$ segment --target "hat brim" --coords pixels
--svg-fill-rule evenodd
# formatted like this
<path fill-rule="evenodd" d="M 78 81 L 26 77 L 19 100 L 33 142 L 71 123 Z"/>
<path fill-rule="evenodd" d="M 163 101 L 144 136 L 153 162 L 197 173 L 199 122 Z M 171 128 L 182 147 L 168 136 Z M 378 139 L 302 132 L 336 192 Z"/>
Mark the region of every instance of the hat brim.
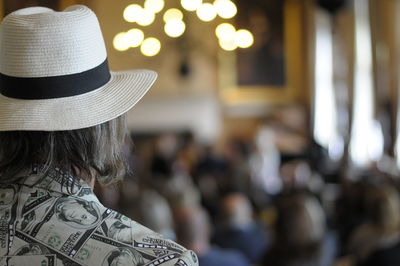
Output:
<path fill-rule="evenodd" d="M 10 98 L 0 94 L 0 131 L 12 131 L 16 130 L 27 131 L 54 131 L 71 130 L 89 127 L 109 121 L 123 114 L 133 107 L 146 93 L 156 80 L 157 76 L 156 72 L 148 70 L 130 70 L 132 71 L 111 72 L 111 78 L 109 82 L 103 86 L 91 92 L 75 96 L 61 98 L 40 100 L 26 100 Z"/>

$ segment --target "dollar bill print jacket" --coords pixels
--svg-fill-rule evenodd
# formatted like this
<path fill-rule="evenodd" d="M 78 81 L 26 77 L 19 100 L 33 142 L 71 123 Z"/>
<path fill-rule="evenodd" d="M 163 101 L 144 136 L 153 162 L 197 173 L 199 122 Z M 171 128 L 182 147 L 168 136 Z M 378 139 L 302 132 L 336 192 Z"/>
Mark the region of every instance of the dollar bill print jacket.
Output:
<path fill-rule="evenodd" d="M 18 184 L 0 184 L 0 266 L 18 266 L 22 265 L 37 266 L 66 266 L 85 265 L 108 266 L 138 265 L 153 266 L 189 266 L 198 265 L 198 260 L 194 253 L 171 241 L 166 239 L 123 215 L 105 207 L 100 203 L 90 187 L 85 182 L 64 173 L 57 169 L 52 170 L 44 178 L 39 166 L 35 166 L 21 175 L 23 177 Z M 68 189 L 68 185 L 72 185 L 72 189 Z"/>

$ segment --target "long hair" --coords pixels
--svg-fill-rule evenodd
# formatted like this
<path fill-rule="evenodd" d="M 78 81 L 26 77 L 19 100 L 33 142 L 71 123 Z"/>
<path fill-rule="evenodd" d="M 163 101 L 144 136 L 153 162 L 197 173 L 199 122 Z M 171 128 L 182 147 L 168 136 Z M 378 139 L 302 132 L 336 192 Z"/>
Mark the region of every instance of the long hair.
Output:
<path fill-rule="evenodd" d="M 400 196 L 396 188 L 391 187 L 387 185 L 372 185 L 368 190 L 366 197 L 366 206 L 368 217 L 371 222 L 377 229 L 381 230 L 383 234 L 388 234 L 390 235 L 398 233 L 400 230 L 400 216 L 399 212 L 400 206 Z"/>
<path fill-rule="evenodd" d="M 264 265 L 288 265 L 292 262 L 299 261 L 308 262 L 308 265 L 319 265 L 318 260 L 322 250 L 322 243 L 325 232 L 325 216 L 322 208 L 316 198 L 310 195 L 301 192 L 283 197 L 278 204 L 278 218 L 275 225 L 276 233 L 276 238 L 274 243 L 264 259 Z"/>
<path fill-rule="evenodd" d="M 123 115 L 110 121 L 94 126 L 82 129 L 63 131 L 6 131 L 0 132 L 0 183 L 13 183 L 18 182 L 20 178 L 18 174 L 35 164 L 42 164 L 45 176 L 52 169 L 59 168 L 89 182 L 95 175 L 99 183 L 103 185 L 111 184 L 122 179 L 126 173 L 127 167 L 123 154 L 123 146 L 127 135 L 126 120 L 126 116 Z"/>

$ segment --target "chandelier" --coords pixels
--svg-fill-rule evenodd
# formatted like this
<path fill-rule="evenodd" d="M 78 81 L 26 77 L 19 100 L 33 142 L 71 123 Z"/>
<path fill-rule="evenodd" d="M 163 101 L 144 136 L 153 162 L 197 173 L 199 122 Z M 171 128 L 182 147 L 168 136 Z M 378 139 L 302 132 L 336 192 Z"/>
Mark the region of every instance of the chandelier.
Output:
<path fill-rule="evenodd" d="M 230 0 L 216 0 L 212 3 L 201 0 L 180 0 L 180 8 L 170 8 L 164 11 L 165 4 L 165 0 L 145 0 L 143 6 L 135 3 L 129 5 L 124 9 L 123 18 L 128 22 L 136 26 L 125 32 L 121 32 L 116 34 L 113 40 L 113 47 L 118 51 L 123 52 L 132 49 L 138 48 L 144 56 L 154 56 L 158 54 L 162 48 L 161 40 L 153 36 L 147 36 L 144 30 L 137 27 L 139 26 L 146 27 L 154 23 L 156 17 L 162 15 L 164 26 L 164 33 L 171 38 L 178 38 L 182 36 L 187 29 L 184 17 L 184 11 L 186 15 L 194 15 L 200 20 L 204 22 L 210 22 L 218 18 L 225 20 L 231 19 L 235 17 L 238 11 L 235 3 Z M 215 27 L 215 32 L 220 48 L 226 51 L 233 51 L 239 48 L 248 48 L 253 44 L 254 40 L 253 34 L 248 29 L 236 29 L 235 26 L 228 22 L 223 22 Z"/>

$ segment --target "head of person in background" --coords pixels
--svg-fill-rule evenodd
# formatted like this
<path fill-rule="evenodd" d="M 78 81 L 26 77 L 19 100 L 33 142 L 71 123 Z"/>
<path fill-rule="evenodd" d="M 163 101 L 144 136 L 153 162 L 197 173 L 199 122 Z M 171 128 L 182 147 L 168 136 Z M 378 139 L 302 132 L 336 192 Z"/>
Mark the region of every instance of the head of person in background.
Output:
<path fill-rule="evenodd" d="M 347 250 L 348 254 L 355 256 L 356 260 L 361 261 L 367 260 L 369 256 L 378 250 L 389 250 L 397 245 L 400 245 L 400 198 L 399 193 L 396 189 L 386 184 L 370 185 L 366 187 L 364 201 L 366 213 L 366 222 L 356 227 L 350 235 L 347 245 Z M 400 250 L 400 246 L 390 252 L 396 253 Z M 393 260 L 400 263 L 400 258 Z"/>
<path fill-rule="evenodd" d="M 221 221 L 225 226 L 232 227 L 238 227 L 236 228 L 245 227 L 254 224 L 253 213 L 253 209 L 251 204 L 248 198 L 243 194 L 236 192 L 234 193 L 230 193 L 224 196 L 221 203 Z"/>
<path fill-rule="evenodd" d="M 371 250 L 366 252 L 365 257 L 361 257 L 358 262 L 358 265 L 367 266 L 378 265 L 383 266 L 400 265 L 400 216 L 399 212 L 400 208 L 400 197 L 397 189 L 386 184 L 372 188 L 367 195 L 367 208 L 371 225 L 376 234 L 370 242 L 371 244 Z M 368 228 L 367 224 L 364 228 Z"/>
<path fill-rule="evenodd" d="M 34 7 L 18 10 L 5 17 L 1 24 L 0 81 L 0 182 L 14 184 L 20 180 L 19 173 L 35 164 L 44 165 L 45 173 L 54 168 L 60 168 L 93 185 L 95 179 L 102 184 L 111 184 L 125 175 L 125 165 L 122 154 L 122 147 L 126 134 L 126 124 L 125 113 L 136 104 L 152 85 L 156 78 L 156 73 L 148 70 L 136 70 L 120 72 L 111 72 L 108 67 L 106 49 L 97 18 L 88 7 L 76 5 L 59 12 L 43 7 Z M 59 181 L 68 187 L 68 181 Z"/>
<path fill-rule="evenodd" d="M 258 222 L 254 217 L 252 205 L 250 201 L 246 195 L 238 192 L 231 192 L 223 197 L 221 201 L 221 222 L 214 231 L 212 242 L 221 247 L 235 250 L 243 254 L 253 263 L 257 263 L 264 253 L 270 241 L 269 233 L 267 227 Z"/>
<path fill-rule="evenodd" d="M 185 247 L 194 251 L 198 255 L 199 261 L 199 265 L 206 266 L 217 266 L 221 265 L 240 266 L 248 266 L 251 264 L 244 255 L 236 251 L 221 249 L 211 245 L 210 242 L 211 233 L 212 229 L 208 215 L 202 207 L 194 205 L 190 206 L 182 206 L 175 211 L 175 230 L 178 243 L 182 244 Z"/>
<path fill-rule="evenodd" d="M 154 190 L 147 189 L 141 192 L 140 195 L 140 200 L 137 205 L 130 210 L 130 213 L 132 213 L 134 219 L 149 228 L 156 232 L 161 234 L 166 237 L 170 239 L 175 239 L 174 227 L 173 223 L 174 223 L 170 206 L 167 200 L 161 195 Z"/>
<path fill-rule="evenodd" d="M 394 188 L 387 185 L 377 186 L 371 187 L 368 191 L 366 195 L 366 204 L 367 216 L 371 224 L 375 226 L 379 230 L 382 232 L 382 235 L 393 235 L 399 233 L 400 229 L 400 197 L 398 191 Z"/>
<path fill-rule="evenodd" d="M 265 265 L 285 265 L 289 263 L 309 263 L 306 265 L 320 265 L 321 256 L 323 256 L 322 251 L 322 246 L 325 233 L 325 214 L 318 200 L 312 195 L 301 193 L 295 193 L 282 198 L 278 204 L 277 209 L 277 219 L 275 223 L 275 240 L 270 249 L 267 253 L 264 259 Z"/>
<path fill-rule="evenodd" d="M 178 242 L 187 248 L 191 249 L 201 256 L 201 254 L 205 254 L 210 247 L 210 243 L 211 227 L 209 220 L 208 214 L 204 210 L 204 209 L 198 206 L 183 206 L 176 210 L 175 217 L 175 230 Z"/>

